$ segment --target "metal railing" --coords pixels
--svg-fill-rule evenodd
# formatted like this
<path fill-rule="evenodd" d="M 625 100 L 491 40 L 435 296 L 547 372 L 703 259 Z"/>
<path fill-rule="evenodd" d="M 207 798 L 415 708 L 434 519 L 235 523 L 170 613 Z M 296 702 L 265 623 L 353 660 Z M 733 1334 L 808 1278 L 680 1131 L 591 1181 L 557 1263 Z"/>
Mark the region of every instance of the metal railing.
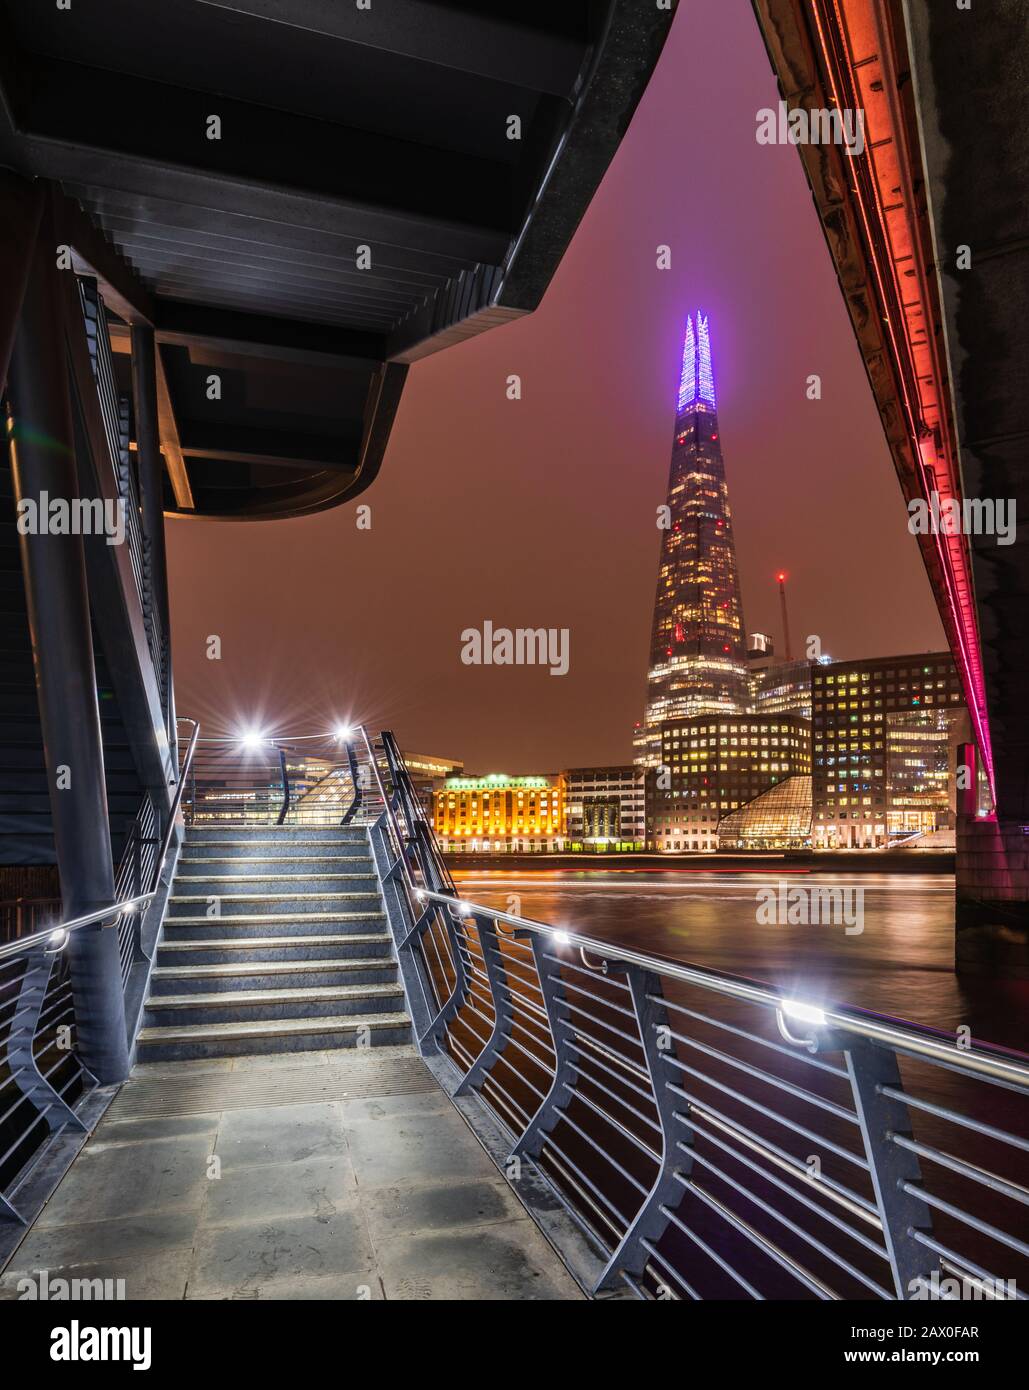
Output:
<path fill-rule="evenodd" d="M 372 808 L 369 799 L 375 787 L 369 772 L 360 768 L 354 749 L 355 733 L 340 733 L 274 737 L 258 735 L 201 739 L 194 759 L 185 807 L 187 824 L 196 826 L 224 824 L 244 825 L 327 826 L 365 822 L 382 807 Z"/>
<path fill-rule="evenodd" d="M 163 835 L 157 843 L 155 806 L 149 797 L 144 801 L 116 875 L 116 901 L 73 919 L 55 922 L 0 944 L 0 1216 L 25 1221 L 7 1194 L 24 1178 L 27 1168 L 66 1127 L 82 1128 L 75 1106 L 97 1083 L 80 1058 L 77 1046 L 75 1004 L 66 946 L 76 932 L 95 926 L 118 931 L 123 988 L 134 963 L 147 963 L 140 934 L 145 908 L 156 898 L 169 859 L 173 835 L 199 736 L 199 724 L 182 719 L 192 727 Z"/>
<path fill-rule="evenodd" d="M 647 1299 L 754 1298 L 864 1299 L 1022 1298 L 1027 1271 L 1025 1158 L 1029 1150 L 1029 1058 L 853 1008 L 788 998 L 763 984 L 603 942 L 458 897 L 391 734 L 376 748 L 362 730 L 366 759 L 385 807 L 371 831 L 413 1019 L 423 1053 L 441 1052 L 457 1069 L 456 1095 L 475 1091 L 511 1139 L 511 1168 L 531 1160 L 600 1256 L 596 1292 L 625 1286 Z"/>

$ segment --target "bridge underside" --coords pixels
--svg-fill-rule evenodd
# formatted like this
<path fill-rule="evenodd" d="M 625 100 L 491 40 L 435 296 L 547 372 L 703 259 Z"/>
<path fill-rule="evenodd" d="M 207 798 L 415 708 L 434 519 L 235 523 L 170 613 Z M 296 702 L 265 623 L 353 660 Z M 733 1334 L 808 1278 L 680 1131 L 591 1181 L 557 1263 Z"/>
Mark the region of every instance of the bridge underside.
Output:
<path fill-rule="evenodd" d="M 673 13 L 643 0 L 444 4 L 429 0 L 397 0 L 364 8 L 322 0 L 164 0 L 157 15 L 128 0 L 99 0 L 69 7 L 0 0 L 0 168 L 51 186 L 58 235 L 79 271 L 97 277 L 109 315 L 121 386 L 128 382 L 131 326 L 150 326 L 158 343 L 157 380 L 168 511 L 183 515 L 274 518 L 316 511 L 355 497 L 373 480 L 381 463 L 410 361 L 535 309 L 620 141 L 660 52 Z M 6 221 L 13 226 L 23 190 L 12 180 L 0 186 Z"/>
<path fill-rule="evenodd" d="M 852 160 L 838 145 L 808 144 L 799 147 L 906 500 L 1018 499 L 1026 484 L 1029 429 L 1029 249 L 1024 232 L 1024 190 L 1029 179 L 1029 132 L 1010 115 L 1024 103 L 1026 9 L 1022 0 L 998 0 L 987 16 L 951 4 L 929 5 L 899 0 L 753 0 L 788 108 L 862 110 L 865 149 Z M 919 535 L 924 561 L 963 683 L 978 753 L 993 795 L 994 815 L 976 818 L 973 804 L 958 831 L 958 964 L 1029 970 L 1029 872 L 1023 823 L 1029 821 L 1029 742 L 1024 717 L 1029 695 L 1029 631 L 1024 620 L 1029 589 L 1029 543 L 1023 531 L 1001 546 L 996 533 Z"/>

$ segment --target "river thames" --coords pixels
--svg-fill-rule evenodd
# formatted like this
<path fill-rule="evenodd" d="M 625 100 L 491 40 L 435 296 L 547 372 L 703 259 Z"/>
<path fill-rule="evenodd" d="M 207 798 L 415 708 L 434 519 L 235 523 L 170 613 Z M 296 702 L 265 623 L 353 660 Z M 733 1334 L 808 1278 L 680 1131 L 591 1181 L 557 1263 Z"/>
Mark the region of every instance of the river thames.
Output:
<path fill-rule="evenodd" d="M 850 1004 L 947 1030 L 969 1026 L 975 1038 L 1025 1050 L 1029 981 L 957 976 L 953 969 L 953 875 L 943 874 L 740 872 L 700 868 L 657 871 L 484 870 L 454 871 L 455 884 L 466 898 L 593 937 L 767 982 L 792 998 Z M 862 890 L 860 930 L 839 925 L 777 925 L 759 920 L 759 889 L 776 888 L 780 880 L 792 887 Z"/>

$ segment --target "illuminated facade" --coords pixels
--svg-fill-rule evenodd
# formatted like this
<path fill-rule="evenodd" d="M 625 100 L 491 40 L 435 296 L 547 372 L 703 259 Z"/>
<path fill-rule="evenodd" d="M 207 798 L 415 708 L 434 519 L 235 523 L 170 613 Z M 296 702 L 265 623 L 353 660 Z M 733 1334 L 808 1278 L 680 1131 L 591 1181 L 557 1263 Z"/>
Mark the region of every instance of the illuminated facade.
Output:
<path fill-rule="evenodd" d="M 483 777 L 449 777 L 435 794 L 434 829 L 443 852 L 534 852 L 563 850 L 566 844 L 565 786 L 561 776 L 511 777 L 502 774 L 493 774 Z"/>
<path fill-rule="evenodd" d="M 687 318 L 667 499 L 654 610 L 645 715 L 634 739 L 636 761 L 652 768 L 660 762 L 661 728 L 666 721 L 687 719 L 702 714 L 734 714 L 748 709 L 749 695 L 745 638 L 728 493 L 719 439 L 708 319 L 699 314 Z"/>
<path fill-rule="evenodd" d="M 571 850 L 639 850 L 645 847 L 645 799 L 643 770 L 631 764 L 599 767 L 569 769 L 562 774 L 565 790 L 567 834 Z"/>
<path fill-rule="evenodd" d="M 839 663 L 817 668 L 812 676 L 813 710 L 812 722 L 813 838 L 814 848 L 877 848 L 887 845 L 889 837 L 888 753 L 890 721 L 901 713 L 951 711 L 963 708 L 963 695 L 957 670 L 949 651 Z M 904 725 L 896 724 L 898 750 L 904 744 Z"/>
<path fill-rule="evenodd" d="M 959 743 L 970 740 L 971 728 L 967 712 L 964 708 L 926 708 L 889 713 L 886 722 L 887 804 L 887 833 L 890 840 L 956 828 L 956 767 Z"/>
<path fill-rule="evenodd" d="M 751 674 L 752 711 L 759 714 L 797 713 L 810 720 L 812 712 L 812 673 L 818 663 L 805 659 L 779 663 L 753 670 Z"/>
<path fill-rule="evenodd" d="M 723 818 L 779 782 L 812 772 L 810 722 L 798 715 L 759 716 L 745 714 L 714 717 L 705 714 L 686 720 L 665 722 L 660 729 L 659 764 L 646 773 L 648 847 L 662 852 L 713 851 L 719 847 L 718 826 Z"/>

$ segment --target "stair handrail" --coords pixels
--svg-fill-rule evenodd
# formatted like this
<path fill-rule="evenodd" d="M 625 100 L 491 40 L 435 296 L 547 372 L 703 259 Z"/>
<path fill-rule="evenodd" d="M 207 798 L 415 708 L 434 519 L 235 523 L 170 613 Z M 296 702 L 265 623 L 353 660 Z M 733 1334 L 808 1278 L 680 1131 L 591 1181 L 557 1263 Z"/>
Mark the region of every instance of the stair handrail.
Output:
<path fill-rule="evenodd" d="M 200 726 L 198 721 L 183 716 L 176 722 L 191 723 L 193 727 L 169 812 L 160 850 L 151 879 L 151 887 L 147 892 L 122 899 L 83 915 L 55 924 L 43 930 L 0 945 L 0 960 L 29 952 L 37 946 L 43 946 L 46 951 L 56 954 L 63 950 L 73 932 L 102 921 L 107 926 L 115 926 L 125 915 L 134 913 L 151 903 L 157 895 L 160 882 L 167 861 L 184 788 L 187 781 L 199 735 Z"/>

